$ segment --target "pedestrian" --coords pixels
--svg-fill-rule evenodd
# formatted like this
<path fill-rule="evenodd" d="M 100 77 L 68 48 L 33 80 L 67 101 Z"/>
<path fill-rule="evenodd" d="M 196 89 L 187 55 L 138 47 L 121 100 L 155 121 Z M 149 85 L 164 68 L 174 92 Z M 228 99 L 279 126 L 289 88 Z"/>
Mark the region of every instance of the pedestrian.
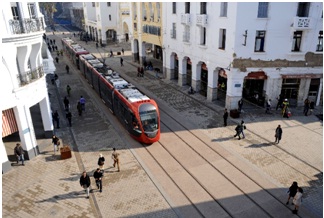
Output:
<path fill-rule="evenodd" d="M 224 124 L 225 128 L 227 126 L 228 112 L 226 108 L 225 108 L 223 116 Z"/>
<path fill-rule="evenodd" d="M 310 116 L 312 114 L 315 106 L 315 102 L 314 101 L 310 101 Z"/>
<path fill-rule="evenodd" d="M 22 162 L 22 166 L 26 166 L 24 164 L 24 151 L 20 144 L 21 143 L 17 143 L 15 148 L 14 149 L 14 153 L 17 159 L 17 164 L 18 164 L 20 160 Z"/>
<path fill-rule="evenodd" d="M 238 102 L 238 110 L 241 114 L 243 103 L 243 99 L 241 98 Z"/>
<path fill-rule="evenodd" d="M 60 54 L 60 52 L 58 51 L 56 51 L 57 56 L 61 55 Z M 53 51 L 54 51 L 54 50 L 53 49 Z"/>
<path fill-rule="evenodd" d="M 55 45 L 52 45 L 52 50 L 55 51 Z"/>
<path fill-rule="evenodd" d="M 52 50 L 51 46 L 48 46 L 48 49 L 51 53 L 52 51 Z"/>
<path fill-rule="evenodd" d="M 304 111 L 303 112 L 306 117 L 308 114 L 309 109 L 310 105 L 310 103 L 308 99 L 305 99 L 304 104 Z"/>
<path fill-rule="evenodd" d="M 84 99 L 82 95 L 80 98 L 80 102 L 82 109 L 82 111 L 85 111 L 85 97 Z"/>
<path fill-rule="evenodd" d="M 268 99 L 268 100 L 266 104 L 266 109 L 265 113 L 270 113 L 271 107 L 271 99 Z"/>
<path fill-rule="evenodd" d="M 282 104 L 283 105 L 282 108 L 282 116 L 288 118 L 289 118 L 290 114 L 289 113 L 289 107 L 288 109 L 289 105 L 288 99 L 285 99 Z"/>
<path fill-rule="evenodd" d="M 72 124 L 72 115 L 70 111 L 68 111 L 66 115 L 67 120 L 68 118 L 69 125 L 71 128 Z"/>
<path fill-rule="evenodd" d="M 55 46 L 55 39 L 53 39 L 53 43 Z"/>
<path fill-rule="evenodd" d="M 63 49 L 61 49 L 60 52 L 61 56 L 63 56 Z"/>
<path fill-rule="evenodd" d="M 143 77 L 144 77 L 144 68 L 142 66 L 140 69 L 140 76 Z"/>
<path fill-rule="evenodd" d="M 105 159 L 102 154 L 100 154 L 98 160 L 98 165 L 101 170 L 104 171 L 104 165 Z"/>
<path fill-rule="evenodd" d="M 55 44 L 55 50 L 58 51 L 58 48 Z"/>
<path fill-rule="evenodd" d="M 288 198 L 286 204 L 287 206 L 289 203 L 290 198 L 294 198 L 297 192 L 298 186 L 298 184 L 295 180 L 289 188 L 287 192 L 288 194 Z"/>
<path fill-rule="evenodd" d="M 68 111 L 69 109 L 69 101 L 65 95 L 64 102 L 65 110 Z"/>
<path fill-rule="evenodd" d="M 70 97 L 70 95 L 71 89 L 69 85 L 68 84 L 66 88 L 68 96 Z"/>
<path fill-rule="evenodd" d="M 113 57 L 113 52 L 114 51 L 110 50 L 110 57 Z"/>
<path fill-rule="evenodd" d="M 121 56 L 120 61 L 121 66 L 123 66 L 123 58 Z"/>
<path fill-rule="evenodd" d="M 79 116 L 82 116 L 82 107 L 80 102 L 77 103 L 77 108 Z"/>
<path fill-rule="evenodd" d="M 59 115 L 57 110 L 56 110 L 53 115 L 54 121 L 55 121 L 57 125 L 57 129 L 61 128 L 60 127 L 59 118 L 60 120 Z"/>
<path fill-rule="evenodd" d="M 282 130 L 281 125 L 278 125 L 278 126 L 275 131 L 275 143 L 279 144 L 280 141 L 282 136 Z"/>
<path fill-rule="evenodd" d="M 51 38 L 50 40 L 50 45 L 52 45 L 52 41 L 53 42 Z"/>
<path fill-rule="evenodd" d="M 138 74 L 137 72 L 137 77 L 140 77 L 141 70 L 140 66 L 138 66 L 137 70 Z"/>
<path fill-rule="evenodd" d="M 85 198 L 89 199 L 89 195 L 91 182 L 90 178 L 87 174 L 86 171 L 83 171 L 83 172 L 80 178 L 80 183 L 81 187 L 83 187 L 84 188 L 87 195 L 87 197 Z"/>
<path fill-rule="evenodd" d="M 118 172 L 120 172 L 120 162 L 119 155 L 120 155 L 117 151 L 116 153 L 116 148 L 113 148 L 112 159 L 114 160 L 113 167 L 115 167 L 117 163 Z"/>
<path fill-rule="evenodd" d="M 59 58 L 57 57 L 55 59 L 57 64 L 58 62 L 59 64 Z"/>
<path fill-rule="evenodd" d="M 98 42 L 96 42 L 96 47 L 98 50 Z"/>
<path fill-rule="evenodd" d="M 65 68 L 67 72 L 67 74 L 69 74 L 69 66 L 67 64 Z"/>
<path fill-rule="evenodd" d="M 101 193 L 102 191 L 102 180 L 103 174 L 100 169 L 101 168 L 97 168 L 96 172 L 95 170 L 93 177 L 94 176 L 96 183 L 97 187 L 100 191 Z"/>
<path fill-rule="evenodd" d="M 297 192 L 294 197 L 293 199 L 293 203 L 295 206 L 294 210 L 293 211 L 294 214 L 297 214 L 300 206 L 302 202 L 303 189 L 300 187 L 298 187 Z"/>
<path fill-rule="evenodd" d="M 245 138 L 244 131 L 246 128 L 245 122 L 242 120 L 241 123 L 241 128 L 242 138 L 244 139 Z"/>
<path fill-rule="evenodd" d="M 59 150 L 60 142 L 59 138 L 55 135 L 53 135 L 52 140 L 52 142 L 54 146 L 54 153 L 55 155 L 57 150 L 58 151 Z"/>
<path fill-rule="evenodd" d="M 280 94 L 278 98 L 277 97 L 278 102 L 276 108 L 277 111 L 279 107 L 282 108 L 283 98 L 281 94 Z"/>
<path fill-rule="evenodd" d="M 238 140 L 242 139 L 241 138 L 240 135 L 242 131 L 242 125 L 240 124 L 238 124 L 235 129 L 236 133 L 234 136 L 234 137 L 238 136 L 239 137 Z"/>
<path fill-rule="evenodd" d="M 124 54 L 124 49 L 122 47 L 122 51 L 121 49 L 123 56 Z"/>

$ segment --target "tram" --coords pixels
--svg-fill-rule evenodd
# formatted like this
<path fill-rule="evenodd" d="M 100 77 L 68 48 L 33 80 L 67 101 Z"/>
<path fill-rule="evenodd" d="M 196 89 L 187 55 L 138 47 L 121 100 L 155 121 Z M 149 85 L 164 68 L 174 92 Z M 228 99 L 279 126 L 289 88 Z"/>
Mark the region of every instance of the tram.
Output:
<path fill-rule="evenodd" d="M 88 53 L 78 55 L 78 62 L 75 62 L 83 75 L 96 92 L 111 111 L 114 114 L 129 133 L 131 137 L 140 142 L 146 144 L 152 144 L 160 139 L 160 116 L 157 103 L 152 99 L 145 95 L 133 85 L 125 80 L 116 72 L 99 61 L 94 55 Z"/>
<path fill-rule="evenodd" d="M 63 49 L 65 52 L 67 56 L 71 58 L 72 63 L 76 65 L 79 70 L 79 56 L 83 54 L 89 54 L 89 52 L 80 45 L 76 43 L 72 40 L 69 38 L 62 38 L 62 41 L 61 39 Z"/>

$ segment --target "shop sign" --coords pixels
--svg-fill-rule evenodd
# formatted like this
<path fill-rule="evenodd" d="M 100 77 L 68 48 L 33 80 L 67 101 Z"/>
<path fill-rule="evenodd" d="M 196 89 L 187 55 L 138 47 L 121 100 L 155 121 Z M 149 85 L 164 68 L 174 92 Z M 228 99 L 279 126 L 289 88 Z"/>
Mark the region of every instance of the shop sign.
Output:
<path fill-rule="evenodd" d="M 281 75 L 283 79 L 284 77 L 284 79 L 291 78 L 321 78 L 324 76 L 321 74 L 292 74 L 290 75 Z"/>

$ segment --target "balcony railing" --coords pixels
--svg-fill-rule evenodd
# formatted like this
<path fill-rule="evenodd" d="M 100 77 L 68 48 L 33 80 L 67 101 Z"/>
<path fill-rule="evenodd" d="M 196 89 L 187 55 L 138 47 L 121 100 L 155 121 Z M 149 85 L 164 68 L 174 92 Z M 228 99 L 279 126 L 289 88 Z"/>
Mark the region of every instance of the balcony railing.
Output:
<path fill-rule="evenodd" d="M 311 18 L 307 17 L 294 17 L 293 27 L 296 29 L 310 29 L 311 27 Z"/>
<path fill-rule="evenodd" d="M 43 17 L 39 17 L 39 18 L 32 19 L 26 18 L 27 19 L 13 20 L 9 20 L 9 24 L 11 31 L 12 34 L 24 34 L 34 32 L 43 31 L 45 30 Z"/>
<path fill-rule="evenodd" d="M 207 19 L 207 15 L 205 14 L 198 14 L 196 17 L 196 24 L 199 26 L 203 26 L 203 27 L 207 26 L 208 21 Z"/>
<path fill-rule="evenodd" d="M 190 32 L 184 32 L 183 35 L 183 42 L 190 42 Z"/>
<path fill-rule="evenodd" d="M 181 14 L 181 23 L 186 25 L 190 25 L 191 23 L 190 14 Z"/>
<path fill-rule="evenodd" d="M 41 66 L 31 71 L 27 71 L 27 72 L 23 74 L 19 74 L 17 77 L 19 83 L 21 87 L 33 82 L 38 79 L 42 77 L 44 74 L 43 66 Z"/>

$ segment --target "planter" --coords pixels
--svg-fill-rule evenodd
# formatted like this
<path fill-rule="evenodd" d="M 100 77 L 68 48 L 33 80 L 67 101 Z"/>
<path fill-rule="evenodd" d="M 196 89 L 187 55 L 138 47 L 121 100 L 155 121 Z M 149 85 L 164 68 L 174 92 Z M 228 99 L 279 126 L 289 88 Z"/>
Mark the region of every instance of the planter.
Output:
<path fill-rule="evenodd" d="M 61 149 L 60 147 L 61 158 L 62 160 L 65 159 L 71 158 L 72 156 L 71 150 L 69 146 L 68 145 L 64 145 Z"/>
<path fill-rule="evenodd" d="M 240 116 L 240 114 L 238 110 L 236 109 L 234 110 L 230 110 L 230 116 L 233 118 L 239 118 Z"/>

